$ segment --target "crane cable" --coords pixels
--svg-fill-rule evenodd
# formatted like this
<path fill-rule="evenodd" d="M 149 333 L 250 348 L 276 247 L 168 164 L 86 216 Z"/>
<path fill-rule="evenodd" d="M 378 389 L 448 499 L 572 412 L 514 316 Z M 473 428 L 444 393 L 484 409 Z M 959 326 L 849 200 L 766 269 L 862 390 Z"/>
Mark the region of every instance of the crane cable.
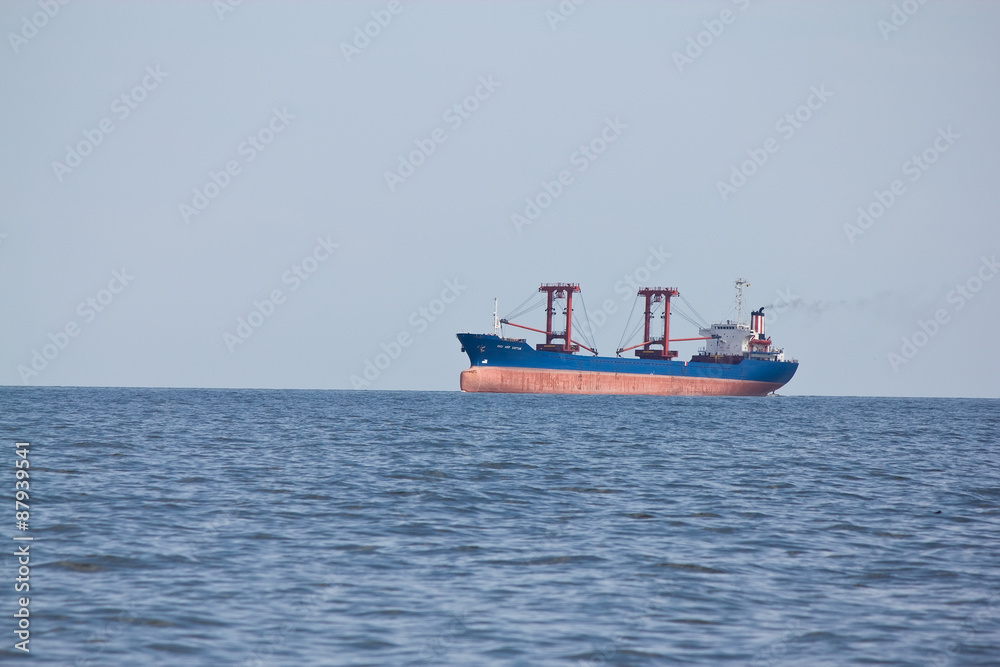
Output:
<path fill-rule="evenodd" d="M 587 312 L 586 306 L 581 292 L 579 292 L 579 299 L 583 308 L 583 315 L 585 322 L 585 327 L 578 327 L 576 320 L 576 311 L 574 311 L 573 324 L 579 330 L 583 331 L 586 335 L 582 336 L 589 347 L 593 349 L 595 356 L 597 353 L 597 347 L 594 339 L 592 333 L 589 316 Z"/>
<path fill-rule="evenodd" d="M 698 329 L 709 328 L 702 325 L 689 316 L 686 312 L 681 309 L 675 304 L 672 307 L 672 314 L 678 315 L 694 326 Z"/>
<path fill-rule="evenodd" d="M 541 306 L 546 303 L 546 298 L 537 292 L 533 292 L 531 295 L 502 319 L 509 320 L 516 318 Z M 538 299 L 537 303 L 528 303 L 537 298 Z"/>
<path fill-rule="evenodd" d="M 624 346 L 625 338 L 628 331 L 628 328 L 635 310 L 636 303 L 638 302 L 638 294 L 633 301 L 632 307 L 628 318 L 621 338 L 617 349 L 622 349 Z"/>
<path fill-rule="evenodd" d="M 679 297 L 684 303 L 691 312 L 699 321 L 693 323 L 699 328 L 710 328 L 707 321 L 698 312 L 687 300 L 683 295 L 678 294 Z"/>
<path fill-rule="evenodd" d="M 620 350 L 624 348 L 627 343 L 631 343 L 635 338 L 640 329 L 644 328 L 645 320 L 643 317 L 637 323 L 635 327 L 627 337 L 623 334 L 622 340 L 620 340 L 618 349 Z M 660 302 L 654 302 L 652 306 L 651 313 L 654 316 L 659 313 L 661 306 Z M 626 333 L 628 330 L 628 326 L 632 318 L 632 314 L 630 311 L 629 319 L 626 324 Z M 634 312 L 635 305 L 638 301 L 638 295 L 633 305 L 632 312 Z"/>

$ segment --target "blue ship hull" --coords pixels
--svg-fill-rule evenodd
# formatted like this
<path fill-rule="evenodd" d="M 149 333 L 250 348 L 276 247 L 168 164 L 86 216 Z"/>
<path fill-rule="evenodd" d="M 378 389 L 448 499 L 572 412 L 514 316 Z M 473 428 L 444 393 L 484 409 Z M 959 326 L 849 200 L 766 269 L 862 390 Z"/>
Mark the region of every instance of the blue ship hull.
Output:
<path fill-rule="evenodd" d="M 461 333 L 457 336 L 472 365 L 461 376 L 461 387 L 464 391 L 518 393 L 650 394 L 659 395 L 766 395 L 787 383 L 797 370 L 798 362 L 741 358 L 735 363 L 709 363 L 696 361 L 652 360 L 591 356 L 535 350 L 522 339 L 502 338 L 494 334 Z"/>

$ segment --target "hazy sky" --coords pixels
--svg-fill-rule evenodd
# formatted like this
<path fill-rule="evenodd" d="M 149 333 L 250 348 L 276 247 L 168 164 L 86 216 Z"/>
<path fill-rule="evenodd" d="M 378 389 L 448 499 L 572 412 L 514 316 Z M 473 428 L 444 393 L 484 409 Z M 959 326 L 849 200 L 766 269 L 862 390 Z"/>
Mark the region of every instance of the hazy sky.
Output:
<path fill-rule="evenodd" d="M 991 2 L 766 2 L 755 0 L 700 2 L 263 2 L 51 2 L 0 4 L 2 104 L 0 108 L 0 308 L 3 314 L 0 384 L 349 388 L 370 362 L 368 388 L 454 390 L 468 361 L 454 335 L 456 331 L 491 331 L 494 296 L 505 314 L 544 282 L 580 282 L 602 354 L 614 353 L 632 303 L 631 281 L 676 287 L 708 319 L 732 316 L 734 279 L 749 279 L 748 306 L 770 306 L 769 334 L 802 364 L 784 394 L 1000 396 L 1000 368 L 993 339 L 1000 328 L 1000 248 L 996 196 L 1000 167 L 1000 6 Z M 672 334 L 697 335 L 677 319 Z M 682 359 L 697 347 L 680 343 Z"/>

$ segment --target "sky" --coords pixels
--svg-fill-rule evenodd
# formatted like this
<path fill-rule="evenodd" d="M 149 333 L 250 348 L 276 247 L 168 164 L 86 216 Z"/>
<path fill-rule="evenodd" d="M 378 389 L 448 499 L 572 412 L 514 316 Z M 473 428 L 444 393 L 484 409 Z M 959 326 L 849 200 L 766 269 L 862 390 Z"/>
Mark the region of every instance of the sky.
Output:
<path fill-rule="evenodd" d="M 675 286 L 706 320 L 734 317 L 734 280 L 747 279 L 746 306 L 765 307 L 769 335 L 801 364 L 785 395 L 1000 397 L 1000 376 L 991 333 L 1000 330 L 1000 239 L 996 201 L 1000 154 L 1000 4 L 962 1 L 768 2 L 757 0 L 466 2 L 68 2 L 46 0 L 0 4 L 0 134 L 0 385 L 40 385 L 455 390 L 467 362 L 454 333 L 492 331 L 493 299 L 503 316 L 546 282 L 579 282 L 602 355 L 617 348 L 638 286 Z M 695 337 L 697 330 L 677 318 L 671 334 Z M 682 360 L 698 350 L 694 342 L 677 344 Z M 544 326 L 538 310 L 521 322 Z"/>

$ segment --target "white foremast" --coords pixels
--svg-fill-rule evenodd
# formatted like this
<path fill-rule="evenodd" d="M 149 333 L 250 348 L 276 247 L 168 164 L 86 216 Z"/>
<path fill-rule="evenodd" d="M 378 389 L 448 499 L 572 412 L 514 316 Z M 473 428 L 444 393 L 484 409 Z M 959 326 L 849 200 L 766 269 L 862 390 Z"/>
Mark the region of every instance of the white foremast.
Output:
<path fill-rule="evenodd" d="M 737 292 L 736 296 L 737 314 L 737 324 L 740 325 L 744 324 L 742 319 L 743 287 L 750 287 L 750 283 L 741 278 L 735 281 L 735 284 Z"/>

